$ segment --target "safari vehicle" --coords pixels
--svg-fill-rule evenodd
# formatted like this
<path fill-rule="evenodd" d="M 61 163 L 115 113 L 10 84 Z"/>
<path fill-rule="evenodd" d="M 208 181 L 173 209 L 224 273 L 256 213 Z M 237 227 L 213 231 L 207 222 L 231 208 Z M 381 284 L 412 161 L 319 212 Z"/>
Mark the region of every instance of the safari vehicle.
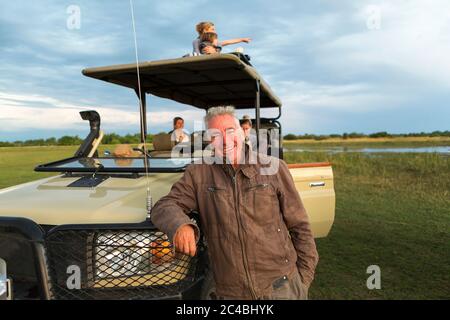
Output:
<path fill-rule="evenodd" d="M 281 102 L 252 66 L 238 54 L 219 54 L 85 69 L 83 75 L 133 89 L 137 94 L 140 105 L 140 125 L 142 145 L 138 156 L 118 159 L 110 155 L 100 155 L 97 149 L 103 136 L 99 114 L 94 111 L 81 112 L 81 117 L 90 122 L 90 132 L 73 157 L 37 166 L 35 172 L 55 172 L 55 176 L 0 190 L 0 298 L 7 299 L 205 299 L 214 297 L 214 284 L 209 274 L 207 244 L 203 239 L 199 241 L 197 255 L 193 258 L 173 251 L 170 239 L 152 225 L 150 219 L 152 203 L 168 193 L 173 185 L 181 176 L 186 166 L 204 151 L 204 142 L 179 158 L 171 158 L 171 145 L 164 135 L 155 136 L 152 150 L 146 149 L 146 94 L 169 99 L 206 110 L 212 106 L 233 105 L 237 109 L 252 109 L 255 113 L 256 130 L 267 129 L 269 133 L 280 130 Z M 332 169 L 329 163 L 289 164 L 297 188 L 308 212 L 315 237 L 326 237 L 334 220 L 335 200 Z M 273 108 L 279 115 L 273 118 L 261 118 L 260 111 L 264 108 Z M 281 132 L 278 140 L 270 144 L 269 149 L 277 150 L 282 158 Z M 194 211 L 191 218 L 202 227 Z"/>

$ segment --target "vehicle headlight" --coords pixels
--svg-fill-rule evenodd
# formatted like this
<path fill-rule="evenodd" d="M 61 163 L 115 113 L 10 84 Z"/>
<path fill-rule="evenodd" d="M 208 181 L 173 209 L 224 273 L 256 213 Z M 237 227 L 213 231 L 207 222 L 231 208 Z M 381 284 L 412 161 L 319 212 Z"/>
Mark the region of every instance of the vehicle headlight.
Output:
<path fill-rule="evenodd" d="M 176 266 L 177 262 L 170 243 L 167 236 L 161 232 L 138 231 L 132 232 L 107 232 L 98 234 L 95 240 L 95 255 L 94 262 L 96 279 L 127 277 L 140 275 L 157 274 L 165 271 Z"/>

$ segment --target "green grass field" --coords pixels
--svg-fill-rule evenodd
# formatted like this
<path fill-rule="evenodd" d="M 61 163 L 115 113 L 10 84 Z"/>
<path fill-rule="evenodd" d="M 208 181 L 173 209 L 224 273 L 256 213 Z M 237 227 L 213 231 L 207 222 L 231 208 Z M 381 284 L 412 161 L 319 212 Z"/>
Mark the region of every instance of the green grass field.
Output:
<path fill-rule="evenodd" d="M 285 157 L 288 162 L 332 161 L 334 167 L 336 198 L 336 218 L 331 232 L 327 238 L 317 240 L 320 259 L 316 279 L 311 290 L 311 298 L 316 299 L 450 299 L 450 157 L 436 154 L 401 154 L 367 155 L 356 153 L 349 153 L 330 155 L 322 153 L 286 153 Z M 378 265 L 381 269 L 381 290 L 367 290 L 366 283 L 368 276 L 365 271 L 369 265 Z"/>
<path fill-rule="evenodd" d="M 330 147 L 343 146 L 351 148 L 353 147 L 357 148 L 364 147 L 376 148 L 395 147 L 404 147 L 411 148 L 437 146 L 450 146 L 450 137 L 395 137 L 393 138 L 353 138 L 349 139 L 333 138 L 322 140 L 285 140 L 283 145 L 287 148 L 292 148 L 296 145 L 301 145 L 304 147 Z"/>
<path fill-rule="evenodd" d="M 302 153 L 286 152 L 285 159 L 289 162 L 304 162 L 331 161 L 334 166 L 336 198 L 336 219 L 331 232 L 327 238 L 317 240 L 320 259 L 315 281 L 310 291 L 311 299 L 450 299 L 450 156 L 434 154 L 374 154 L 348 153 L 330 154 L 318 152 L 306 152 Z M 71 156 L 77 147 L 29 147 L 25 148 L 0 148 L 0 188 L 40 178 L 47 175 L 33 172 L 34 165 Z M 381 269 L 381 290 L 368 290 L 366 286 L 366 270 L 369 265 L 378 265 Z M 101 149 L 113 149 L 110 145 Z"/>

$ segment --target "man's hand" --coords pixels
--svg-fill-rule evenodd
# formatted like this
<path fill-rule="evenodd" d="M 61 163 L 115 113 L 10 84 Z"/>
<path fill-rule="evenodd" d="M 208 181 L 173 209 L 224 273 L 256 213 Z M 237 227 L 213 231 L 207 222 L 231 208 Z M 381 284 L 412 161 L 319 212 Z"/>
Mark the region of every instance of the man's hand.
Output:
<path fill-rule="evenodd" d="M 196 243 L 194 227 L 191 225 L 187 224 L 181 226 L 176 232 L 174 238 L 174 245 L 176 250 L 190 256 L 195 256 L 196 252 Z"/>
<path fill-rule="evenodd" d="M 247 43 L 251 42 L 253 40 L 250 38 L 241 38 L 241 41 Z"/>
<path fill-rule="evenodd" d="M 208 54 L 213 54 L 217 52 L 215 48 L 211 46 L 207 46 L 203 48 L 203 52 L 201 53 Z"/>

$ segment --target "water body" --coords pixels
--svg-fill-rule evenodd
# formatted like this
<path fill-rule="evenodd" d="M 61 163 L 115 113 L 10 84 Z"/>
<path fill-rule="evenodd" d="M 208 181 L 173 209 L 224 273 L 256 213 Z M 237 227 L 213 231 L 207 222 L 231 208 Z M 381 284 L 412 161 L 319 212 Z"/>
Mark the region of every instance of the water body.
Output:
<path fill-rule="evenodd" d="M 289 148 L 284 148 L 284 152 L 321 152 L 332 153 L 353 152 L 368 153 L 366 154 L 375 153 L 436 153 L 450 155 L 450 146 L 439 146 L 407 148 L 401 147 L 379 148 L 362 148 L 352 147 L 340 146 L 338 147 L 333 147 L 301 148 L 296 147 L 291 149 Z"/>

